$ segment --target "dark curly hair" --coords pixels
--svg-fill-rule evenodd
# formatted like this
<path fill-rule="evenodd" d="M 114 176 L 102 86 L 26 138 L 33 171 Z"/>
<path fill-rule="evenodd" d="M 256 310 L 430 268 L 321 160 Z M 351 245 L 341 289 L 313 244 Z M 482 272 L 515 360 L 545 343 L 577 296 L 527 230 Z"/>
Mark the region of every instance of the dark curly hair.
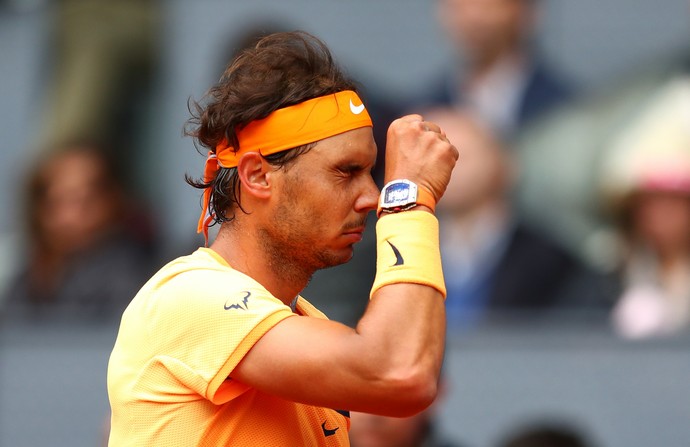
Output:
<path fill-rule="evenodd" d="M 218 84 L 211 88 L 201 102 L 190 101 L 190 112 L 192 116 L 187 123 L 184 134 L 194 137 L 196 149 L 204 148 L 215 152 L 216 145 L 224 139 L 236 150 L 240 149 L 237 132 L 252 121 L 263 119 L 275 110 L 300 103 L 313 98 L 346 90 L 357 90 L 355 82 L 347 77 L 335 62 L 328 48 L 321 40 L 303 31 L 270 34 L 259 40 L 255 46 L 241 51 L 224 72 Z M 239 177 L 236 168 L 221 168 L 214 179 L 208 182 L 185 175 L 187 183 L 199 189 L 212 188 L 209 210 L 215 217 L 213 224 L 231 221 L 235 218 L 234 209 L 236 204 L 244 213 L 240 201 Z M 268 162 L 277 167 L 283 168 L 313 147 L 313 143 L 264 157 Z"/>

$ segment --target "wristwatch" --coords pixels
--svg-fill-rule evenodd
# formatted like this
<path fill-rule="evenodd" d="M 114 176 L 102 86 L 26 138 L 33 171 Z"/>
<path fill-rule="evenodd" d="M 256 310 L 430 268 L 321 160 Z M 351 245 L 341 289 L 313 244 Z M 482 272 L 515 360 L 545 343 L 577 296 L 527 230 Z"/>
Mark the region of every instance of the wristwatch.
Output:
<path fill-rule="evenodd" d="M 383 213 L 394 213 L 406 210 L 414 207 L 418 205 L 423 205 L 428 207 L 433 211 L 435 207 L 435 200 L 432 194 L 426 188 L 420 187 L 412 181 L 407 179 L 399 179 L 388 182 L 384 187 L 381 192 L 377 214 L 379 216 Z"/>

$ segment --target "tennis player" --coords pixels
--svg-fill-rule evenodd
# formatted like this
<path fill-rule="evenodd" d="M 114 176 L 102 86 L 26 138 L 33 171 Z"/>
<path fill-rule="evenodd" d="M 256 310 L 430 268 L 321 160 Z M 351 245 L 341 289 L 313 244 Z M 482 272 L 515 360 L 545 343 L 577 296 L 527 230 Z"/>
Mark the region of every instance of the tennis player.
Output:
<path fill-rule="evenodd" d="M 370 174 L 377 157 L 371 119 L 354 85 L 334 63 L 326 45 L 304 32 L 272 34 L 236 58 L 194 113 L 190 132 L 208 152 L 203 179 L 190 182 L 205 191 L 198 231 L 207 234 L 209 225 L 221 225 L 213 244 L 167 264 L 144 285 L 124 313 L 108 369 L 108 388 L 112 412 L 109 446 L 348 446 L 349 410 L 396 416 L 410 415 L 423 410 L 434 400 L 443 353 L 445 327 L 444 306 L 445 289 L 438 244 L 438 224 L 432 210 L 444 191 L 458 154 L 439 127 L 414 114 L 394 121 L 388 131 L 385 166 L 386 186 L 380 194 Z M 361 239 L 367 213 L 379 210 L 377 273 L 366 312 L 355 329 L 329 320 L 299 294 L 316 270 L 347 262 L 353 256 L 353 245 Z"/>

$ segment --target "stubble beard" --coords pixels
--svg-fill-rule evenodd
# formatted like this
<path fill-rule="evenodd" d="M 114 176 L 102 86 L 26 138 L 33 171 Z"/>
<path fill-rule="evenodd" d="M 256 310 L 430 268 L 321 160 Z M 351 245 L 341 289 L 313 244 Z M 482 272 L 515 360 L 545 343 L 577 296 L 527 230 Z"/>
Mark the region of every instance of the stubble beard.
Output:
<path fill-rule="evenodd" d="M 294 210 L 288 205 L 280 205 L 274 220 L 279 223 L 272 227 L 259 228 L 259 239 L 271 269 L 275 274 L 291 282 L 307 284 L 316 271 L 345 263 L 351 258 L 351 254 L 345 259 L 335 253 L 318 249 L 313 241 L 304 233 L 305 222 L 309 222 L 309 219 L 297 219 Z M 312 219 L 319 217 L 315 215 Z"/>

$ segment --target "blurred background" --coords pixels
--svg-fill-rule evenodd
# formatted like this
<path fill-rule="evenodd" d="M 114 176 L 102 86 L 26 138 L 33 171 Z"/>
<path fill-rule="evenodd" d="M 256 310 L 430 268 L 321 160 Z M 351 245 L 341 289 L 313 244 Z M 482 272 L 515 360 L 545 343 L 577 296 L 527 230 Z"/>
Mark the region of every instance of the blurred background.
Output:
<path fill-rule="evenodd" d="M 164 263 L 203 244 L 195 229 L 200 207 L 199 193 L 184 182 L 185 173 L 200 177 L 204 159 L 183 132 L 190 98 L 198 101 L 222 73 L 234 54 L 268 32 L 303 29 L 324 40 L 345 70 L 359 82 L 375 123 L 377 143 L 382 154 L 386 127 L 393 118 L 413 111 L 441 124 L 461 152 L 460 162 L 438 211 L 448 293 L 448 354 L 444 374 L 445 393 L 431 409 L 413 420 L 363 419 L 352 435 L 354 447 L 397 446 L 525 447 L 594 446 L 608 447 L 687 446 L 690 435 L 690 354 L 690 3 L 686 0 L 437 0 L 319 1 L 315 0 L 224 2 L 217 0 L 0 0 L 0 120 L 2 132 L 0 159 L 0 446 L 104 446 L 109 416 L 104 374 L 121 312 L 147 278 Z M 375 268 L 374 234 L 370 230 L 349 264 L 318 273 L 303 294 L 334 319 L 353 326 L 365 307 Z"/>

